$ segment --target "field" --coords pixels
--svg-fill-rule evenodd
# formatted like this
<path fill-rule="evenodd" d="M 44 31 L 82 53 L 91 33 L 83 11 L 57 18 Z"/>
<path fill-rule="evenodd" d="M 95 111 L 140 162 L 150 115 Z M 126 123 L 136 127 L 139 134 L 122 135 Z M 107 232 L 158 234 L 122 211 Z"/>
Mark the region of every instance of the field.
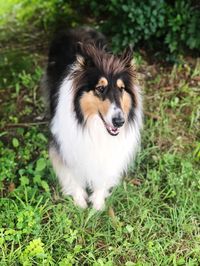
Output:
<path fill-rule="evenodd" d="M 3 42 L 0 52 L 0 115 L 1 119 L 0 126 L 0 211 L 0 266 L 25 265 L 57 265 L 61 266 L 76 265 L 113 266 L 119 265 L 132 266 L 158 266 L 179 265 L 196 266 L 200 265 L 200 115 L 200 60 L 184 56 L 178 64 L 171 66 L 159 63 L 152 63 L 145 55 L 135 54 L 135 60 L 143 93 L 144 103 L 144 125 L 141 150 L 134 165 L 132 164 L 121 185 L 114 190 L 112 196 L 106 201 L 106 209 L 100 213 L 90 208 L 82 210 L 74 206 L 71 198 L 63 198 L 48 158 L 48 122 L 46 117 L 39 87 L 47 57 L 47 43 L 43 44 L 42 49 L 38 44 L 31 46 L 29 37 L 24 36 L 23 41 L 12 33 L 8 41 L 2 34 Z"/>

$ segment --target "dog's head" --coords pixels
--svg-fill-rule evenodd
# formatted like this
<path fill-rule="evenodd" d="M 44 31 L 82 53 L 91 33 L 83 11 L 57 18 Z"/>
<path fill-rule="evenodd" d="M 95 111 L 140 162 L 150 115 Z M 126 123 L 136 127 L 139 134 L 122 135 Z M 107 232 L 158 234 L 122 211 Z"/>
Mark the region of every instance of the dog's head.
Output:
<path fill-rule="evenodd" d="M 134 111 L 137 105 L 137 94 L 135 90 L 136 72 L 133 64 L 132 63 L 132 49 L 126 49 L 121 56 L 115 56 L 91 44 L 87 44 L 85 45 L 81 44 L 79 53 L 77 55 L 77 59 L 72 72 L 74 91 L 75 91 L 74 102 L 74 109 L 78 122 L 87 125 L 87 121 L 94 116 L 98 115 L 102 121 L 107 131 L 110 135 L 115 136 L 119 134 L 120 128 L 133 121 L 134 121 Z"/>

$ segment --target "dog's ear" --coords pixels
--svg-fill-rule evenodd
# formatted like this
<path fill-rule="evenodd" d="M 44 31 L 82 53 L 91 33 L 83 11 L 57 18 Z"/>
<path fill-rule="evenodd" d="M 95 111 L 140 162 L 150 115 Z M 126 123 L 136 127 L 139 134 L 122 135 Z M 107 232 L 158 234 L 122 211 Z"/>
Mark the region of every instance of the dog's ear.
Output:
<path fill-rule="evenodd" d="M 133 48 L 132 46 L 128 46 L 122 53 L 120 57 L 120 61 L 121 59 L 127 67 L 130 67 L 132 65 L 133 55 Z"/>
<path fill-rule="evenodd" d="M 83 44 L 82 42 L 78 42 L 77 45 L 76 49 L 77 55 L 77 60 L 81 66 L 93 66 L 94 64 L 92 55 L 94 52 L 94 47 L 90 44 Z"/>
<path fill-rule="evenodd" d="M 79 42 L 76 44 L 76 58 L 77 62 L 81 65 L 79 66 L 84 66 L 85 64 L 85 59 L 83 53 L 83 48 L 82 50 L 83 43 Z"/>

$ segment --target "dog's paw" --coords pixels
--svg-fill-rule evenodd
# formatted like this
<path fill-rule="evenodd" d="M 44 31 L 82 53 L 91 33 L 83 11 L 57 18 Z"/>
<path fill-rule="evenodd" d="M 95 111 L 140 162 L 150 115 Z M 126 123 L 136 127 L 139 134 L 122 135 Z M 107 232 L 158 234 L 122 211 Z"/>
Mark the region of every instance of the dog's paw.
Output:
<path fill-rule="evenodd" d="M 94 201 L 93 204 L 93 208 L 98 211 L 100 211 L 104 210 L 105 206 L 105 200 L 100 200 L 102 201 Z"/>
<path fill-rule="evenodd" d="M 79 207 L 84 209 L 87 208 L 88 204 L 87 206 L 87 201 L 83 198 L 79 197 L 75 197 L 73 198 L 74 200 L 74 204 Z"/>
<path fill-rule="evenodd" d="M 102 193 L 98 191 L 99 192 L 95 192 L 91 195 L 90 199 L 90 203 L 91 202 L 94 209 L 98 211 L 100 211 L 104 209 L 105 207 L 105 197 L 103 193 L 102 195 Z"/>
<path fill-rule="evenodd" d="M 73 199 L 75 204 L 76 205 L 84 209 L 87 208 L 88 204 L 87 206 L 87 200 L 88 196 L 86 192 L 83 190 L 79 190 L 73 195 Z"/>

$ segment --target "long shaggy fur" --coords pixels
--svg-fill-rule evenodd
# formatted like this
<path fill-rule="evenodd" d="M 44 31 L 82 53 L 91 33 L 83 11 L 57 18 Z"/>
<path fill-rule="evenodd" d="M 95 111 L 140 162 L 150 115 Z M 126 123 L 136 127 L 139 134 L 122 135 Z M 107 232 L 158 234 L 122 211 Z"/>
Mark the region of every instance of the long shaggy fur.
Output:
<path fill-rule="evenodd" d="M 51 118 L 50 129 L 52 137 L 50 148 L 50 158 L 61 185 L 64 194 L 72 196 L 76 204 L 84 208 L 87 206 L 88 200 L 92 202 L 94 208 L 99 210 L 103 208 L 105 199 L 108 196 L 110 189 L 118 184 L 124 171 L 126 171 L 129 162 L 133 160 L 140 144 L 140 132 L 142 125 L 142 104 L 139 87 L 137 83 L 136 71 L 131 61 L 132 57 L 131 51 L 127 50 L 120 56 L 115 56 L 105 50 L 105 40 L 104 36 L 90 29 L 86 29 L 70 30 L 69 32 L 59 35 L 52 43 L 49 54 L 49 59 L 46 73 L 43 79 L 43 84 L 47 91 Z M 91 194 L 89 198 L 85 188 L 90 188 Z"/>

